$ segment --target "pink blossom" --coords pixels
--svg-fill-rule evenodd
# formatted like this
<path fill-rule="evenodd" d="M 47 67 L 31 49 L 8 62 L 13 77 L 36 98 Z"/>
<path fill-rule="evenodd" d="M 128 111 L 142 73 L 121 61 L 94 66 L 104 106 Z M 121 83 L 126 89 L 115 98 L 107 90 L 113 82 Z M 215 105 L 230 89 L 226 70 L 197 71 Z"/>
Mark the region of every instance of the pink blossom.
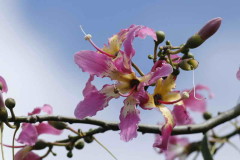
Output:
<path fill-rule="evenodd" d="M 194 93 L 193 88 L 191 91 L 189 95 L 190 95 L 188 99 L 183 100 L 183 102 L 186 108 L 189 108 L 190 110 L 203 113 L 204 112 L 206 112 L 206 108 L 207 104 L 205 97 L 201 94 L 197 92 L 204 90 L 202 91 L 207 91 L 208 95 L 209 98 L 213 98 L 214 96 L 213 94 L 207 86 L 201 85 L 196 85 L 195 89 L 196 93 L 195 92 L 195 96 L 194 98 Z M 191 90 L 184 90 L 188 92 Z"/>
<path fill-rule="evenodd" d="M 84 99 L 78 104 L 75 110 L 75 116 L 80 119 L 82 119 L 88 116 L 92 116 L 96 115 L 97 111 L 103 110 L 104 108 L 108 106 L 108 103 L 111 99 L 121 97 L 119 96 L 127 97 L 124 102 L 124 106 L 121 110 L 120 117 L 120 122 L 119 127 L 121 130 L 120 134 L 123 141 L 128 141 L 137 136 L 137 126 L 140 120 L 139 115 L 140 111 L 135 107 L 142 101 L 146 101 L 148 96 L 143 87 L 156 82 L 156 80 L 162 77 L 169 75 L 172 71 L 172 67 L 168 64 L 163 64 L 159 67 L 142 77 L 137 77 L 135 73 L 132 70 L 131 63 L 131 59 L 135 54 L 132 44 L 135 37 L 145 38 L 148 35 L 155 39 L 156 39 L 155 33 L 152 29 L 142 26 L 133 25 L 126 29 L 122 30 L 116 35 L 109 39 L 109 44 L 103 48 L 103 51 L 96 49 L 100 52 L 90 51 L 81 51 L 75 54 L 75 63 L 85 72 L 90 73 L 90 77 L 83 92 Z M 112 80 L 118 81 L 116 84 L 108 85 L 104 85 L 101 90 L 97 90 L 96 87 L 91 84 L 94 78 L 93 75 L 100 77 L 108 77 Z M 109 54 L 115 55 L 117 57 L 112 58 Z M 123 44 L 124 50 L 119 50 Z"/>
<path fill-rule="evenodd" d="M 180 159 L 185 159 L 187 156 L 187 152 L 186 148 L 189 144 L 189 142 L 187 138 L 180 138 L 177 136 L 171 136 L 169 140 L 169 143 L 168 150 L 164 151 L 164 152 L 166 159 L 167 160 L 173 160 L 177 158 Z M 157 141 L 157 140 L 162 137 L 159 137 L 157 134 L 155 141 Z"/>
<path fill-rule="evenodd" d="M 15 160 L 41 160 L 41 157 L 36 154 L 30 150 L 32 150 L 32 147 L 31 146 L 27 146 L 23 148 L 16 153 L 14 157 Z"/>
<path fill-rule="evenodd" d="M 36 142 L 38 138 L 39 135 L 44 134 L 60 135 L 63 132 L 60 130 L 58 130 L 53 127 L 49 124 L 45 122 L 43 122 L 38 124 L 24 123 L 22 125 L 22 130 L 17 140 L 18 142 L 29 146 L 33 146 Z M 31 115 L 38 114 L 42 111 L 47 113 L 48 114 L 52 113 L 52 107 L 49 105 L 46 104 L 42 107 L 38 107 L 34 109 L 31 113 L 28 113 L 28 115 Z"/>
<path fill-rule="evenodd" d="M 5 93 L 3 92 L 7 93 L 8 89 L 8 87 L 5 80 L 1 75 L 0 78 L 0 86 L 2 86 L 2 92 Z"/>

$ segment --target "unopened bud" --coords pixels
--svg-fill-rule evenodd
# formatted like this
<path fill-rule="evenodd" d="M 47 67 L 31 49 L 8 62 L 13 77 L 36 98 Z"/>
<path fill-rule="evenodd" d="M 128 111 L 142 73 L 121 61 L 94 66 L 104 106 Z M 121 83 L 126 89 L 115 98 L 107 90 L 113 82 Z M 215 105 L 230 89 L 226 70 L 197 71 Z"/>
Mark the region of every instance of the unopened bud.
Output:
<path fill-rule="evenodd" d="M 12 109 L 14 108 L 16 104 L 14 99 L 12 98 L 8 98 L 5 100 L 5 104 L 7 108 Z"/>
<path fill-rule="evenodd" d="M 179 63 L 179 67 L 182 69 L 187 71 L 196 69 L 198 66 L 198 61 L 197 61 L 194 59 L 186 59 L 184 60 L 183 60 Z"/>
<path fill-rule="evenodd" d="M 165 33 L 162 31 L 156 31 L 157 41 L 154 42 L 157 44 L 157 45 L 163 42 L 165 38 Z"/>
<path fill-rule="evenodd" d="M 78 149 L 83 149 L 84 147 L 84 141 L 80 140 L 75 143 L 75 148 Z"/>
<path fill-rule="evenodd" d="M 86 136 L 88 137 L 84 137 L 84 141 L 87 143 L 89 143 L 93 142 L 94 139 L 93 136 Z"/>
<path fill-rule="evenodd" d="M 38 140 L 33 147 L 34 150 L 41 150 L 47 147 L 48 146 L 50 145 L 46 142 L 42 140 Z"/>
<path fill-rule="evenodd" d="M 67 124 L 63 122 L 55 121 L 49 121 L 48 123 L 53 127 L 57 129 L 62 130 L 67 128 Z"/>
<path fill-rule="evenodd" d="M 208 120 L 212 118 L 212 114 L 208 112 L 204 112 L 203 114 L 203 118 L 206 120 Z"/>
<path fill-rule="evenodd" d="M 72 151 L 69 151 L 67 154 L 68 159 L 69 158 L 72 158 L 73 154 Z"/>
<path fill-rule="evenodd" d="M 153 59 L 154 58 L 153 55 L 148 55 L 148 59 Z"/>
<path fill-rule="evenodd" d="M 213 35 L 217 31 L 221 24 L 222 18 L 218 17 L 219 18 L 215 18 L 211 20 L 201 28 L 199 32 L 198 32 L 194 35 L 187 40 L 189 41 L 187 41 L 185 46 L 189 48 L 195 48 L 199 46 L 206 40 Z"/>

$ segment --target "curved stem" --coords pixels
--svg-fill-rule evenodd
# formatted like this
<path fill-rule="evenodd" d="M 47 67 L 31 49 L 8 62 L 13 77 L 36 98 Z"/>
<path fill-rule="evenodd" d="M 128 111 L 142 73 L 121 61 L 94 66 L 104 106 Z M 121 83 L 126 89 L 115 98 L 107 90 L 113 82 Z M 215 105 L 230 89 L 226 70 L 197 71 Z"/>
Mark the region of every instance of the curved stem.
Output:
<path fill-rule="evenodd" d="M 144 76 L 144 74 L 134 62 L 131 62 L 132 65 L 138 73 L 142 76 Z"/>

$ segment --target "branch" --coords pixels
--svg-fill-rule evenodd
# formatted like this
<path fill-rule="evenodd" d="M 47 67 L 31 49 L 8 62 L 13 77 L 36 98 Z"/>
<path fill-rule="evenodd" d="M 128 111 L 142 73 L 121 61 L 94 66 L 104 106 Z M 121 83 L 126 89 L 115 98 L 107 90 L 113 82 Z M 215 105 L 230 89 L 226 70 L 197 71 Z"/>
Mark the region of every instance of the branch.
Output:
<path fill-rule="evenodd" d="M 22 122 L 33 123 L 47 121 L 56 121 L 67 122 L 71 124 L 73 123 L 77 123 L 88 124 L 99 126 L 100 127 L 89 132 L 87 132 L 88 134 L 86 135 L 92 135 L 94 134 L 106 132 L 106 131 L 111 130 L 115 131 L 119 130 L 118 123 L 112 122 L 101 121 L 99 120 L 86 118 L 86 119 L 81 120 L 73 118 L 61 116 L 42 116 L 35 115 L 31 116 L 27 116 L 15 117 L 14 121 L 10 116 L 9 121 L 10 122 L 17 122 L 21 123 Z M 240 115 L 240 104 L 238 104 L 238 105 L 231 109 L 227 111 L 220 113 L 216 116 L 200 124 L 187 125 L 181 126 L 176 126 L 173 130 L 172 135 L 188 134 L 201 133 L 207 132 L 209 130 L 230 120 L 235 118 Z M 140 124 L 138 130 L 139 132 L 146 133 L 150 133 L 161 134 L 160 129 L 160 128 L 162 128 L 157 125 L 146 125 Z"/>

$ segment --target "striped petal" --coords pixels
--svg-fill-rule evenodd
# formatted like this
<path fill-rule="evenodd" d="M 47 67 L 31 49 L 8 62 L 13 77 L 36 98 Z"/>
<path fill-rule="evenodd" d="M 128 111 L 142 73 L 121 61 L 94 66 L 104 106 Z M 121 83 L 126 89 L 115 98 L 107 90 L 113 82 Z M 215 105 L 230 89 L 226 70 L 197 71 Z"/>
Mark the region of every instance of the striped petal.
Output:
<path fill-rule="evenodd" d="M 117 98 L 120 96 L 117 94 L 115 94 L 113 85 L 105 85 L 99 92 L 96 88 L 96 87 L 91 84 L 92 79 L 93 81 L 93 76 L 91 76 L 88 81 L 84 90 L 83 89 L 84 100 L 79 103 L 76 108 L 74 113 L 77 118 L 82 119 L 88 116 L 92 116 L 96 115 L 97 112 L 104 109 L 104 108 L 108 106 L 108 102 L 113 98 Z"/>
<path fill-rule="evenodd" d="M 75 63 L 81 68 L 83 72 L 87 72 L 92 75 L 95 75 L 99 77 L 110 77 L 110 73 L 115 72 L 117 71 L 114 65 L 113 64 L 112 58 L 109 57 L 105 55 L 92 51 L 79 51 L 81 52 L 77 52 L 74 56 Z"/>
<path fill-rule="evenodd" d="M 170 110 L 166 107 L 162 105 L 161 105 L 157 107 L 159 108 L 159 109 L 162 113 L 165 119 L 165 123 L 162 127 L 161 130 L 161 134 L 162 140 L 154 143 L 153 146 L 154 147 L 155 147 L 159 148 L 163 150 L 167 150 L 168 142 L 171 135 L 172 130 L 175 125 L 173 117 Z"/>
<path fill-rule="evenodd" d="M 140 121 L 140 116 L 139 118 L 140 111 L 136 109 L 137 101 L 132 97 L 134 96 L 129 96 L 128 98 L 124 100 L 124 106 L 121 110 L 120 117 L 120 122 L 119 127 L 121 131 L 120 133 L 121 139 L 127 142 L 128 141 L 138 136 L 137 135 L 138 124 Z"/>

